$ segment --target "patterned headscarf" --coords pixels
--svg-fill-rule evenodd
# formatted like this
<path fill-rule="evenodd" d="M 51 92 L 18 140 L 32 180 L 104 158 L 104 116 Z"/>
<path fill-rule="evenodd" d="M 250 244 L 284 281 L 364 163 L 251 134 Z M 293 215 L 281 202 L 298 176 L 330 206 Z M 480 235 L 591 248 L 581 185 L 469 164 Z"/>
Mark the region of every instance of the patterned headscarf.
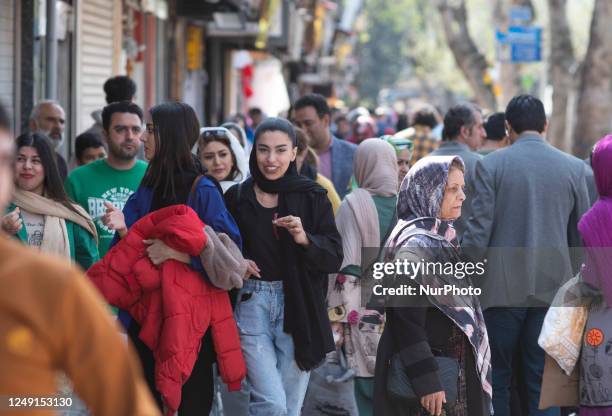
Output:
<path fill-rule="evenodd" d="M 398 219 L 408 221 L 419 217 L 420 221 L 414 223 L 415 226 L 428 229 L 435 233 L 443 236 L 454 246 L 458 246 L 456 239 L 456 233 L 451 221 L 442 221 L 439 217 L 451 165 L 455 160 L 465 169 L 463 160 L 458 156 L 428 156 L 421 159 L 411 168 L 402 182 L 398 195 L 397 210 Z"/>

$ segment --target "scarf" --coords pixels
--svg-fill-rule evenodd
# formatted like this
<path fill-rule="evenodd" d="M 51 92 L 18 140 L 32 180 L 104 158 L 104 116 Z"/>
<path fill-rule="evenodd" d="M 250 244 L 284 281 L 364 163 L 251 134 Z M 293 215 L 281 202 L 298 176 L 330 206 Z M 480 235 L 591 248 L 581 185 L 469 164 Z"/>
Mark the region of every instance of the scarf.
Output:
<path fill-rule="evenodd" d="M 15 205 L 24 210 L 32 213 L 45 216 L 45 222 L 43 234 L 43 241 L 41 245 L 41 251 L 48 253 L 55 254 L 65 258 L 70 258 L 70 246 L 67 229 L 65 221 L 70 221 L 80 226 L 89 232 L 97 243 L 97 231 L 93 222 L 85 210 L 81 207 L 75 204 L 71 204 L 79 214 L 58 202 L 37 194 L 17 188 L 15 189 L 13 201 Z"/>
<path fill-rule="evenodd" d="M 402 182 L 398 199 L 398 222 L 386 244 L 385 261 L 393 261 L 400 248 L 419 247 L 430 254 L 429 261 L 448 262 L 456 263 L 461 261 L 456 234 L 451 221 L 444 221 L 438 218 L 442 203 L 451 163 L 455 160 L 463 162 L 459 156 L 428 156 L 419 160 L 410 170 Z M 467 337 L 474 353 L 477 371 L 483 391 L 492 398 L 492 372 L 490 351 L 486 327 L 479 301 L 476 296 L 431 296 L 427 297 L 431 304 L 447 316 Z M 433 287 L 442 287 L 447 284 L 459 287 L 466 287 L 472 284 L 468 276 L 461 280 L 449 275 L 438 275 L 426 278 L 420 273 L 415 279 L 416 283 Z M 416 228 L 423 230 L 414 235 Z M 444 238 L 432 238 L 437 235 Z"/>
<path fill-rule="evenodd" d="M 362 260 L 362 247 L 376 247 L 380 245 L 380 230 L 378 214 L 372 195 L 389 197 L 395 195 L 397 187 L 397 163 L 395 153 L 391 145 L 380 139 L 367 139 L 358 146 L 353 161 L 353 173 L 358 187 L 346 196 L 336 216 L 336 224 L 342 239 L 344 257 L 341 269 L 349 265 L 362 265 Z M 364 260 L 363 264 L 370 265 L 375 259 L 375 252 L 372 257 Z"/>
<path fill-rule="evenodd" d="M 612 306 L 612 258 L 611 254 L 612 242 L 612 135 L 607 135 L 596 144 L 592 157 L 592 166 L 599 195 L 599 199 L 583 216 L 579 222 L 578 227 L 584 242 L 586 254 L 585 261 L 582 270 L 582 276 L 585 282 L 599 289 L 602 293 L 608 307 Z"/>
<path fill-rule="evenodd" d="M 315 299 L 313 294 L 312 285 L 315 279 L 309 275 L 313 272 L 301 261 L 303 248 L 295 243 L 292 236 L 284 229 L 279 229 L 282 251 L 280 257 L 284 271 L 283 276 L 283 289 L 285 297 L 285 304 L 284 331 L 292 335 L 295 348 L 295 361 L 302 370 L 309 370 L 318 365 L 325 355 L 320 345 L 323 341 L 321 335 L 314 332 L 315 328 L 311 323 L 316 303 L 324 300 Z M 260 170 L 256 158 L 257 142 L 260 136 L 267 131 L 280 131 L 285 133 L 291 138 L 293 146 L 296 147 L 295 133 L 290 123 L 285 120 L 276 118 L 269 118 L 259 125 L 255 134 L 254 149 L 251 153 L 249 163 L 251 177 L 245 183 L 252 181 L 264 192 L 272 194 L 278 194 L 278 205 L 279 217 L 290 215 L 298 215 L 306 208 L 311 194 L 327 192 L 319 185 L 310 179 L 298 174 L 296 162 L 292 160 L 286 172 L 281 178 L 274 180 L 267 179 Z"/>

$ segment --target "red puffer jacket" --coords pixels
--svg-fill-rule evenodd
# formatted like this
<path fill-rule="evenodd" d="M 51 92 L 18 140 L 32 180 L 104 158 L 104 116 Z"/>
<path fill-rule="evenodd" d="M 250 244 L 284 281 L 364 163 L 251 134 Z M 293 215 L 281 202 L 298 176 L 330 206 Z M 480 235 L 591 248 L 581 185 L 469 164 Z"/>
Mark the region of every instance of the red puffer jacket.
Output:
<path fill-rule="evenodd" d="M 221 377 L 231 391 L 238 390 L 247 372 L 240 345 L 238 332 L 227 292 L 213 287 L 187 265 L 174 260 L 168 260 L 158 267 L 154 266 L 148 258 L 144 239 L 160 239 L 169 247 L 192 256 L 198 256 L 207 243 L 203 223 L 192 209 L 184 205 L 175 205 L 154 212 L 142 218 L 131 227 L 127 235 L 106 254 L 104 258 L 89 269 L 87 274 L 109 303 L 127 311 L 142 327 L 139 337 L 153 352 L 155 363 L 155 384 L 171 414 L 179 408 L 182 386 L 190 376 L 201 346 L 202 337 L 210 325 Z"/>

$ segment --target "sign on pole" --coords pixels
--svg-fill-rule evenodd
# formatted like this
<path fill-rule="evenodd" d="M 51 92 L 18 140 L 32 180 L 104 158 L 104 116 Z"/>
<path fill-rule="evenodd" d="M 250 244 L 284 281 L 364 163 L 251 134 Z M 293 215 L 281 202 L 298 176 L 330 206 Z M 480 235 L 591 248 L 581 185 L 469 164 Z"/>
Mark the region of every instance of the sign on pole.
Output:
<path fill-rule="evenodd" d="M 500 30 L 496 30 L 497 48 L 498 59 L 502 61 L 515 63 L 528 62 L 536 62 L 541 61 L 542 28 L 537 26 L 510 26 L 506 33 Z"/>

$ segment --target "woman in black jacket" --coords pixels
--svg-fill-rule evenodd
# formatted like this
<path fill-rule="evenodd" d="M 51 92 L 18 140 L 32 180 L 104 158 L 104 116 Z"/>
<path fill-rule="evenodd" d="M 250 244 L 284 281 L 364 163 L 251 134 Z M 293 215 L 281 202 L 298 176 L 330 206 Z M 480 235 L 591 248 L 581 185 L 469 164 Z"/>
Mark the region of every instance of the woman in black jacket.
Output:
<path fill-rule="evenodd" d="M 285 119 L 271 118 L 261 123 L 257 128 L 249 165 L 252 177 L 228 190 L 225 196 L 228 209 L 236 220 L 243 238 L 243 250 L 249 264 L 247 273 L 254 277 L 246 281 L 238 296 L 235 313 L 248 372 L 247 378 L 250 390 L 249 415 L 273 416 L 278 415 L 298 416 L 307 388 L 310 370 L 316 367 L 334 347 L 325 302 L 328 273 L 337 272 L 342 261 L 342 242 L 335 225 L 332 208 L 325 191 L 316 182 L 298 175 L 295 162 L 297 147 L 293 126 Z"/>
<path fill-rule="evenodd" d="M 400 187 L 397 206 L 398 222 L 385 245 L 385 260 L 389 262 L 406 259 L 410 261 L 444 265 L 444 272 L 431 268 L 429 274 L 419 273 L 412 280 L 417 295 L 389 298 L 385 301 L 386 324 L 379 346 L 376 363 L 374 403 L 376 416 L 410 416 L 441 415 L 444 409 L 446 416 L 482 416 L 491 414 L 491 375 L 490 354 L 487 333 L 479 302 L 476 296 L 450 294 L 444 295 L 421 293 L 420 288 L 436 289 L 448 286 L 467 290 L 472 284 L 470 277 L 461 268 L 447 267 L 460 264 L 459 248 L 452 222 L 461 215 L 461 206 L 465 199 L 463 174 L 464 165 L 460 157 L 452 156 L 430 156 L 422 159 L 410 169 Z M 418 404 L 408 403 L 389 394 L 389 377 L 391 359 L 398 359 L 418 399 Z M 444 387 L 440 379 L 435 356 L 444 356 L 456 359 L 460 368 L 457 382 L 457 400 L 453 403 L 447 402 Z M 389 279 L 403 284 L 412 281 L 405 277 L 398 279 Z"/>

